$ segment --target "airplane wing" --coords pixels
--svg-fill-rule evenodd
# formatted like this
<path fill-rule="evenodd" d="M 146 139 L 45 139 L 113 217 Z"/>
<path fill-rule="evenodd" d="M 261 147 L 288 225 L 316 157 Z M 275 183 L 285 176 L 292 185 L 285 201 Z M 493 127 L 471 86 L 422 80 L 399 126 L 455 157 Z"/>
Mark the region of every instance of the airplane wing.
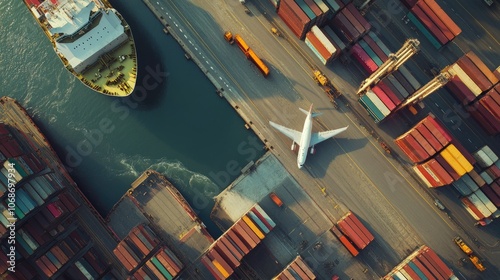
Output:
<path fill-rule="evenodd" d="M 300 143 L 300 140 L 302 133 L 298 131 L 288 128 L 270 121 L 270 125 L 291 139 L 296 143 Z"/>
<path fill-rule="evenodd" d="M 314 133 L 311 135 L 310 146 L 309 144 L 310 147 L 322 142 L 344 131 L 348 128 L 348 126 L 343 128 L 333 130 L 316 133 Z"/>

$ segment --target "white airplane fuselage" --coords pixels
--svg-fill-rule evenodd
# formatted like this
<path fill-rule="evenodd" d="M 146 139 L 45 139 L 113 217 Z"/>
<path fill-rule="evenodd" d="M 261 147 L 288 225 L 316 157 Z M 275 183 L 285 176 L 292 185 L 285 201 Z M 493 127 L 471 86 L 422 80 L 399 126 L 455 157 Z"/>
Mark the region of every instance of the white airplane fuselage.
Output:
<path fill-rule="evenodd" d="M 299 169 L 303 166 L 306 160 L 309 148 L 312 132 L 312 114 L 311 109 L 305 119 L 305 120 L 301 137 L 300 139 L 299 148 L 297 160 L 297 164 Z"/>

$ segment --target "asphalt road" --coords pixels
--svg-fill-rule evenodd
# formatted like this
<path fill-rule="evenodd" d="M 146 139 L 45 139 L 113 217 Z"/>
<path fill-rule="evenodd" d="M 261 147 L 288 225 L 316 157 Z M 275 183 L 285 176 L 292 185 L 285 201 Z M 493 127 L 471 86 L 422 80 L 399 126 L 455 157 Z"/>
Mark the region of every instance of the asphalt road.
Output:
<path fill-rule="evenodd" d="M 250 119 L 251 125 L 267 143 L 293 176 L 318 203 L 334 222 L 346 211 L 344 205 L 360 216 L 375 233 L 377 243 L 365 253 L 362 259 L 381 276 L 419 245 L 426 244 L 438 252 L 454 270 L 474 279 L 478 274 L 470 267 L 460 268 L 456 266 L 457 259 L 464 257 L 451 240 L 460 231 L 446 215 L 435 207 L 431 198 L 395 159 L 387 156 L 380 147 L 377 140 L 371 136 L 372 129 L 361 125 L 370 121 L 365 113 L 362 121 L 344 103 L 339 110 L 333 109 L 326 96 L 311 78 L 312 73 L 309 63 L 314 62 L 331 78 L 357 110 L 363 111 L 355 102 L 355 90 L 363 77 L 354 64 L 346 67 L 338 63 L 331 65 L 333 72 L 320 65 L 308 49 L 291 35 L 273 12 L 268 0 L 246 5 L 253 14 L 247 15 L 238 1 L 211 1 L 209 5 L 203 1 L 177 2 L 162 0 L 154 3 L 159 11 L 164 11 L 164 16 L 175 31 L 185 37 L 185 43 L 203 62 L 206 69 L 220 82 L 226 96 L 238 105 L 236 110 L 244 112 Z M 290 149 L 291 142 L 268 126 L 268 119 L 300 131 L 304 117 L 296 107 L 306 108 L 313 102 L 323 114 L 315 123 L 315 130 L 336 128 L 349 125 L 349 129 L 337 138 L 318 145 L 316 154 L 308 157 L 305 170 L 296 170 L 296 156 Z M 270 76 L 265 80 L 254 66 L 246 59 L 237 46 L 230 45 L 221 37 L 225 30 L 240 34 L 254 51 L 267 63 L 271 70 Z M 389 120 L 385 130 L 374 129 L 378 135 L 384 137 L 403 132 L 406 124 L 398 120 Z M 286 40 L 270 33 L 271 24 L 261 12 L 263 7 L 276 21 L 273 26 L 282 27 Z M 483 276 L 500 278 L 498 272 L 492 268 Z M 296 45 L 303 49 L 305 59 L 297 53 Z M 489 259 L 497 265 L 500 260 Z"/>

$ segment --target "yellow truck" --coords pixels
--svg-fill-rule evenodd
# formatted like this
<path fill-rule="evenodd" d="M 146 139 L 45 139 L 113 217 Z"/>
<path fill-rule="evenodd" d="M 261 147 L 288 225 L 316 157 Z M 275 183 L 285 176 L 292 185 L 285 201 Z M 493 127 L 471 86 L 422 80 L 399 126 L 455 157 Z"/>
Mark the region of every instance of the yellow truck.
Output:
<path fill-rule="evenodd" d="M 472 249 L 459 237 L 455 237 L 454 240 L 455 244 L 469 257 L 469 259 L 473 264 L 476 268 L 478 270 L 482 272 L 483 271 L 486 269 L 481 262 L 478 257 L 474 255 Z"/>
<path fill-rule="evenodd" d="M 314 74 L 313 78 L 316 82 L 317 84 L 321 86 L 329 98 L 336 108 L 337 108 L 337 105 L 334 99 L 340 96 L 341 94 L 337 89 L 323 73 L 319 70 L 313 70 L 313 74 Z"/>

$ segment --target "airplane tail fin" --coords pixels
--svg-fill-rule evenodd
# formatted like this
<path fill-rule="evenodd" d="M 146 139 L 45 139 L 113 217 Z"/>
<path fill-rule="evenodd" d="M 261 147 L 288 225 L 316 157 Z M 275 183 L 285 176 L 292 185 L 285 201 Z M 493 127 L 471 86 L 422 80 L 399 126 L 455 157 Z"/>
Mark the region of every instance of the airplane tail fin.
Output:
<path fill-rule="evenodd" d="M 311 103 L 310 111 L 305 110 L 301 108 L 299 108 L 304 114 L 309 115 L 307 114 L 311 113 L 311 115 L 313 118 L 321 115 L 322 114 L 321 112 L 313 113 L 312 110 L 313 105 Z"/>

